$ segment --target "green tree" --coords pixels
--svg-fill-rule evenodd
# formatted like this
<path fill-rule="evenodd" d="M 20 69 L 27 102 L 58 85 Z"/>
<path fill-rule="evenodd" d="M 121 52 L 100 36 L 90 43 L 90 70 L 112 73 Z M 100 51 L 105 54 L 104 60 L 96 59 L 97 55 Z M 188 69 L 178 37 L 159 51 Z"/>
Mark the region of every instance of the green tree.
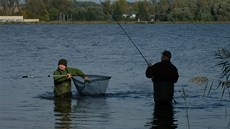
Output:
<path fill-rule="evenodd" d="M 26 18 L 38 18 L 41 20 L 56 20 L 60 18 L 64 20 L 69 19 L 65 16 L 71 16 L 71 19 L 76 20 L 110 20 L 112 16 L 110 14 L 107 10 L 110 10 L 113 16 L 118 20 L 130 20 L 123 18 L 123 14 L 129 15 L 135 13 L 140 20 L 149 21 L 150 18 L 155 18 L 156 21 L 230 21 L 230 0 L 147 0 L 127 3 L 126 0 L 118 0 L 111 3 L 111 0 L 104 0 L 103 4 L 104 4 L 106 8 L 102 7 L 101 3 L 91 2 L 86 2 L 75 0 L 24 0 L 26 3 L 20 6 L 21 0 L 0 0 L 0 15 L 22 15 Z"/>
<path fill-rule="evenodd" d="M 44 0 L 25 0 L 26 4 L 26 5 L 24 9 L 24 13 L 26 13 L 25 18 L 39 18 L 39 19 L 48 21 L 49 19 L 48 13 L 45 5 L 43 1 Z"/>
<path fill-rule="evenodd" d="M 214 18 L 214 20 L 219 21 L 229 21 L 230 19 L 230 1 L 228 0 L 212 0 L 211 11 L 212 14 Z"/>
<path fill-rule="evenodd" d="M 172 21 L 189 21 L 193 20 L 193 18 L 191 10 L 189 6 L 189 0 L 175 0 L 172 5 L 172 9 L 171 11 L 168 19 Z"/>
<path fill-rule="evenodd" d="M 151 7 L 150 8 L 151 4 L 151 3 L 146 0 L 145 1 L 141 1 L 137 2 L 136 6 L 137 10 L 136 8 L 137 14 L 137 18 L 141 20 L 142 21 L 149 21 L 150 20 L 150 16 L 151 16 L 149 12 L 149 11 Z"/>
<path fill-rule="evenodd" d="M 90 7 L 86 9 L 88 10 L 87 11 L 85 15 L 86 16 L 86 20 L 89 21 L 93 21 L 104 20 L 104 18 L 103 11 L 101 7 Z"/>
<path fill-rule="evenodd" d="M 198 9 L 196 15 L 196 20 L 203 21 L 212 21 L 214 20 L 212 14 L 211 15 L 210 1 L 208 0 L 198 0 L 197 7 L 198 5 Z"/>
<path fill-rule="evenodd" d="M 127 12 L 127 4 L 126 0 L 120 0 L 113 2 L 112 7 L 112 13 L 114 17 L 118 20 L 121 20 L 122 19 L 122 15 Z"/>
<path fill-rule="evenodd" d="M 104 7 L 103 8 L 103 12 L 105 16 L 105 19 L 109 19 L 110 21 L 111 17 L 111 13 L 110 15 L 111 9 L 111 1 L 110 0 L 106 0 L 104 1 L 106 2 L 102 3 Z M 110 12 L 109 13 L 109 11 L 110 11 Z"/>
<path fill-rule="evenodd" d="M 97 3 L 88 2 L 87 4 L 85 3 L 75 3 L 76 5 L 74 6 L 76 6 L 72 12 L 73 14 L 73 20 L 82 21 L 94 21 L 105 20 L 105 15 L 103 11 L 104 11 L 101 5 L 95 4 Z"/>
<path fill-rule="evenodd" d="M 55 8 L 61 12 L 68 13 L 66 12 L 71 12 L 71 11 L 73 8 L 73 3 L 69 0 L 52 0 L 50 3 L 51 6 Z"/>
<path fill-rule="evenodd" d="M 86 10 L 83 8 L 77 8 L 76 11 L 76 13 L 74 13 L 74 20 L 78 20 L 81 21 L 79 20 L 85 21 L 86 20 L 85 13 L 86 15 Z"/>
<path fill-rule="evenodd" d="M 188 7 L 189 7 L 191 12 L 192 18 L 191 20 L 194 20 L 196 15 L 197 7 L 197 0 L 188 0 Z"/>
<path fill-rule="evenodd" d="M 0 14 L 3 15 L 12 15 L 16 12 L 20 10 L 19 4 L 19 0 L 1 0 L 0 3 Z"/>
<path fill-rule="evenodd" d="M 156 10 L 156 20 L 159 21 L 167 21 L 168 20 L 168 16 L 170 12 L 170 2 L 167 0 L 161 0 L 161 1 L 157 3 Z"/>
<path fill-rule="evenodd" d="M 58 20 L 58 15 L 60 11 L 57 9 L 53 7 L 49 8 L 48 11 L 49 19 L 52 21 Z"/>

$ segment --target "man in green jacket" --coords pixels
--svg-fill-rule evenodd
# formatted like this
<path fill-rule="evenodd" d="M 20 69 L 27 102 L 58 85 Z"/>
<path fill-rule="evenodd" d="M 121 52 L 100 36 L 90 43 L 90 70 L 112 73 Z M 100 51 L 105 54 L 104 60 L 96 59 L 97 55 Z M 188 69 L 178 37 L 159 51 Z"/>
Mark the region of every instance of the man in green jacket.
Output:
<path fill-rule="evenodd" d="M 54 95 L 57 97 L 67 97 L 72 95 L 71 88 L 71 79 L 73 75 L 77 75 L 85 79 L 85 80 L 89 80 L 89 78 L 80 70 L 76 68 L 67 67 L 67 60 L 65 59 L 60 59 L 58 63 L 58 67 L 56 71 L 54 71 L 53 76 L 54 74 L 53 80 L 54 78 Z"/>

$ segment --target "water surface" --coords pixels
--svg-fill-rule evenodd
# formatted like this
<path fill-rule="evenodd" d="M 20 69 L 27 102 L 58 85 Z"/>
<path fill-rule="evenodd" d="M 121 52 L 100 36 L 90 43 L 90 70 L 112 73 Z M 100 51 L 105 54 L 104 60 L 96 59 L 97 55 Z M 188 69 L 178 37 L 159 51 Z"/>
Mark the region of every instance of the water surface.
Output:
<path fill-rule="evenodd" d="M 121 24 L 149 62 L 155 63 L 160 60 L 160 53 L 166 49 L 171 51 L 173 55 L 172 61 L 178 68 L 180 76 L 178 83 L 175 86 L 175 99 L 177 103 L 163 108 L 156 107 L 153 101 L 152 94 L 152 82 L 145 77 L 146 63 L 121 29 L 115 24 L 105 24 L 73 25 L 70 24 L 66 25 L 0 25 L 0 77 L 0 128 L 11 129 L 22 129 L 26 128 L 35 129 L 47 128 L 102 129 L 144 129 L 157 128 L 164 129 L 168 128 L 173 129 L 184 129 L 188 128 L 201 129 L 229 129 L 230 124 L 229 120 L 230 116 L 229 90 L 226 91 L 221 102 L 220 101 L 222 90 L 213 88 L 208 96 L 206 91 L 204 98 L 203 96 L 205 85 L 196 85 L 189 82 L 190 79 L 195 76 L 202 76 L 218 77 L 221 72 L 221 68 L 214 65 L 218 62 L 214 56 L 219 47 L 223 47 L 230 48 L 230 24 L 166 24 L 162 25 L 154 24 Z M 73 98 L 60 100 L 53 98 L 53 79 L 46 76 L 52 74 L 57 67 L 57 63 L 60 58 L 66 58 L 68 61 L 68 66 L 76 67 L 88 74 L 106 75 L 112 76 L 105 96 L 89 97 L 79 97 L 74 86 L 72 89 L 75 95 Z M 34 75 L 36 78 L 20 78 L 25 75 Z M 184 88 L 186 95 L 186 99 L 183 98 L 182 88 Z M 189 112 L 187 117 L 186 109 Z M 214 86 L 218 86 L 216 82 Z"/>

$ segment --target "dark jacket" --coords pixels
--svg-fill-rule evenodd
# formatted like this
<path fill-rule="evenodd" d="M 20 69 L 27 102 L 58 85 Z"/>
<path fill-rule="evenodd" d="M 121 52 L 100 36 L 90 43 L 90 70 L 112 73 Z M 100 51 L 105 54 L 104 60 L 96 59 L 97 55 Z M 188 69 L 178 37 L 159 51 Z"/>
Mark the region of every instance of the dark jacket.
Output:
<path fill-rule="evenodd" d="M 152 66 L 149 66 L 146 71 L 146 77 L 148 78 L 152 78 L 152 81 L 155 82 L 167 82 L 176 83 L 179 77 L 177 68 L 169 61 L 163 61 L 158 63 L 157 63 Z"/>
<path fill-rule="evenodd" d="M 152 66 L 149 66 L 146 70 L 146 77 L 148 78 L 152 78 L 152 80 L 154 84 L 154 98 L 155 102 L 171 102 L 173 98 L 174 92 L 174 83 L 176 83 L 179 77 L 177 68 L 168 60 L 169 61 L 164 61 L 157 63 Z"/>

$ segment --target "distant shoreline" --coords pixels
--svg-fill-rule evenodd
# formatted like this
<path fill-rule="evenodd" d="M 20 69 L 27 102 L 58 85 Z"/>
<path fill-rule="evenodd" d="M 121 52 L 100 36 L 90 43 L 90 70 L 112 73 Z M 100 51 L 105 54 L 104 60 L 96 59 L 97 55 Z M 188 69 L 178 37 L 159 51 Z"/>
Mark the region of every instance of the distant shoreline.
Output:
<path fill-rule="evenodd" d="M 160 21 L 161 22 L 150 22 L 144 21 L 140 22 L 134 21 L 118 21 L 118 23 L 123 24 L 230 24 L 230 21 L 168 21 L 164 22 Z M 115 21 L 42 21 L 38 22 L 0 22 L 0 24 L 117 24 L 117 22 Z"/>

